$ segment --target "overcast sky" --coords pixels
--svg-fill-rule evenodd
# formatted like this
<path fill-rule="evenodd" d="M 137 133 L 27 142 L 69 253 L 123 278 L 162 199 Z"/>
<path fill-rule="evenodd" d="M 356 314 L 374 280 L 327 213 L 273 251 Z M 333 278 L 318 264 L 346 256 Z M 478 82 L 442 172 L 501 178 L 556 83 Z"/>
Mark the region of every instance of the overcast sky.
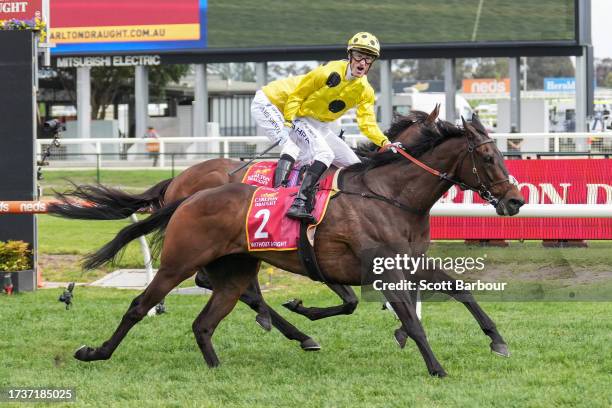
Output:
<path fill-rule="evenodd" d="M 594 56 L 597 58 L 612 58 L 612 0 L 591 0 L 592 18 L 592 41 L 594 49 Z"/>

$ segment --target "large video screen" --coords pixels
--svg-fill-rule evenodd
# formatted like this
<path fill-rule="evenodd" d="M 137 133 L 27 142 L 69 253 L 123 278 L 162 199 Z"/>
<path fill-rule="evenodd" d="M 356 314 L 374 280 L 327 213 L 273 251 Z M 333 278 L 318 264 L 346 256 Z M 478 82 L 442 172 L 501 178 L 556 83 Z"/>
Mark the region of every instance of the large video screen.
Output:
<path fill-rule="evenodd" d="M 53 52 L 57 54 L 114 51 L 156 51 L 188 49 L 223 49 L 343 45 L 354 32 L 369 31 L 378 36 L 383 45 L 420 43 L 465 42 L 575 40 L 575 0 L 378 0 L 348 0 L 344 1 L 312 0 L 301 2 L 281 0 L 259 0 L 255 1 L 233 0 L 53 0 L 51 4 L 52 22 L 51 40 L 59 45 Z"/>
<path fill-rule="evenodd" d="M 368 31 L 378 36 L 382 44 L 472 41 L 524 41 L 575 40 L 574 0 L 373 0 L 344 1 L 310 0 L 298 3 L 282 0 L 261 0 L 248 2 L 235 0 L 210 0 L 208 6 L 208 46 L 212 48 L 223 47 L 252 47 L 304 45 L 333 45 L 346 43 L 351 34 L 361 31 Z"/>

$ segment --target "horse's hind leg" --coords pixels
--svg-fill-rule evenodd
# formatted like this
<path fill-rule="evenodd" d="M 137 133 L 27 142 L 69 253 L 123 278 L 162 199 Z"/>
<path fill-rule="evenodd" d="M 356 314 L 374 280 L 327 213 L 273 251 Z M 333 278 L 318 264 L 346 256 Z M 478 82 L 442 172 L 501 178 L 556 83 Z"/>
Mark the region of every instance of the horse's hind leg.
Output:
<path fill-rule="evenodd" d="M 284 335 L 287 339 L 299 341 L 302 349 L 306 351 L 317 351 L 321 348 L 319 344 L 309 336 L 305 334 L 286 320 L 269 305 L 265 301 L 261 293 L 256 277 L 251 283 L 245 292 L 241 295 L 240 300 L 256 311 L 263 305 L 269 313 L 272 325 Z"/>
<path fill-rule="evenodd" d="M 268 305 L 263 300 L 263 299 L 257 278 L 256 276 L 251 282 L 249 286 L 241 296 L 240 300 L 246 304 L 257 313 L 255 320 L 263 329 L 267 331 L 271 330 L 272 322 L 271 316 Z M 206 268 L 201 267 L 196 274 L 195 282 L 197 286 L 211 290 L 213 290 L 213 287 L 208 276 Z M 256 268 L 259 269 L 259 264 Z"/>
<path fill-rule="evenodd" d="M 358 299 L 354 291 L 350 286 L 335 284 L 326 284 L 333 291 L 342 299 L 343 304 L 341 305 L 322 308 L 316 307 L 305 307 L 300 299 L 294 299 L 283 304 L 284 307 L 294 312 L 302 315 L 313 321 L 329 317 L 340 315 L 349 315 L 353 313 L 356 308 L 358 303 Z"/>
<path fill-rule="evenodd" d="M 288 339 L 299 341 L 302 349 L 306 351 L 317 351 L 321 348 L 319 344 L 309 336 L 302 332 L 285 319 L 270 306 L 265 301 L 259 289 L 259 285 L 256 276 L 245 291 L 240 297 L 240 300 L 247 305 L 253 310 L 259 313 L 262 308 L 266 308 L 271 320 L 272 325 Z M 196 278 L 198 286 L 212 290 L 213 288 L 205 268 L 201 268 L 198 272 Z M 258 314 L 257 321 L 261 324 Z"/>
<path fill-rule="evenodd" d="M 495 324 L 490 318 L 482 309 L 476 301 L 470 291 L 466 290 L 456 290 L 456 280 L 443 271 L 438 269 L 427 271 L 426 280 L 433 282 L 452 282 L 452 290 L 445 290 L 440 292 L 447 294 L 463 304 L 470 312 L 477 321 L 482 330 L 491 340 L 490 347 L 492 352 L 505 357 L 509 357 L 510 355 L 507 345 L 497 329 Z"/>
<path fill-rule="evenodd" d="M 124 315 L 119 325 L 109 340 L 105 342 L 98 348 L 83 346 L 75 352 L 74 357 L 79 360 L 86 361 L 104 360 L 109 359 L 115 350 L 132 327 L 146 316 L 147 312 L 156 305 L 175 287 L 182 281 L 191 275 L 189 272 L 180 274 L 176 273 L 169 273 L 167 269 L 161 267 L 150 284 L 144 291 L 144 292 L 135 298 Z"/>
<path fill-rule="evenodd" d="M 232 311 L 241 295 L 245 291 L 252 279 L 256 276 L 258 269 L 258 261 L 248 256 L 232 256 L 214 262 L 207 267 L 214 290 L 210 299 L 202 311 L 193 323 L 192 328 L 197 342 L 208 366 L 215 367 L 219 365 L 219 360 L 214 350 L 211 339 L 214 332 L 220 321 Z"/>

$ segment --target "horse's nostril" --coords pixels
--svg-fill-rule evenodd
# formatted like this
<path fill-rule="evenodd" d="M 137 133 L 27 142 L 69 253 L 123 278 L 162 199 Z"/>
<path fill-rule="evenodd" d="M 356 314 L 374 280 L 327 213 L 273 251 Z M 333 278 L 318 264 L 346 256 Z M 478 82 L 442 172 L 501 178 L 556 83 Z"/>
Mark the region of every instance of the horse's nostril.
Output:
<path fill-rule="evenodd" d="M 512 198 L 514 199 L 510 199 L 509 202 L 510 205 L 517 208 L 522 206 L 523 204 L 524 206 L 524 200 L 516 199 Z"/>

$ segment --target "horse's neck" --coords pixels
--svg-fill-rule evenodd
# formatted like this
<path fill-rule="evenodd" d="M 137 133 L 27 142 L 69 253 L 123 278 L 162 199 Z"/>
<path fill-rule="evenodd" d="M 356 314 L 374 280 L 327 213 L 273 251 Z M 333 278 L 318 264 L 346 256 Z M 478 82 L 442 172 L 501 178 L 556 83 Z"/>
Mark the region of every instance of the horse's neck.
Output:
<path fill-rule="evenodd" d="M 449 183 L 430 173 L 415 164 L 410 164 L 409 160 L 403 158 L 392 163 L 372 169 L 361 177 L 352 177 L 347 185 L 362 191 L 370 190 L 376 193 L 395 200 L 407 206 L 424 212 L 429 210 L 451 186 Z M 460 155 L 464 153 L 460 141 L 450 139 L 419 158 L 419 160 L 442 173 L 450 173 L 455 170 Z"/>

